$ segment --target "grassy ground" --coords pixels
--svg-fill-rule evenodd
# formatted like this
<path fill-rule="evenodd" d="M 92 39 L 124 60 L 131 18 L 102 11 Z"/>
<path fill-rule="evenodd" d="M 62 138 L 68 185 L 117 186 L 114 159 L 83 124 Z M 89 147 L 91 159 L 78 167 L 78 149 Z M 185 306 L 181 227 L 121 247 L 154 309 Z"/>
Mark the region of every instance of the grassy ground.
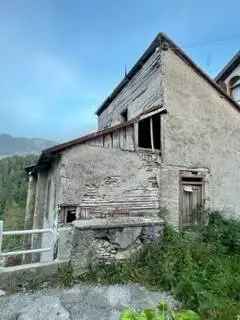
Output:
<path fill-rule="evenodd" d="M 108 284 L 136 282 L 155 289 L 166 290 L 170 290 L 174 296 L 182 302 L 184 307 L 191 309 L 199 313 L 202 319 L 215 320 L 238 320 L 240 317 L 240 223 L 232 220 L 225 220 L 217 213 L 211 213 L 209 221 L 209 225 L 197 230 L 192 230 L 187 232 L 179 233 L 167 228 L 162 242 L 152 244 L 144 248 L 140 254 L 124 264 L 118 264 L 107 266 L 99 266 L 82 277 L 81 280 Z"/>

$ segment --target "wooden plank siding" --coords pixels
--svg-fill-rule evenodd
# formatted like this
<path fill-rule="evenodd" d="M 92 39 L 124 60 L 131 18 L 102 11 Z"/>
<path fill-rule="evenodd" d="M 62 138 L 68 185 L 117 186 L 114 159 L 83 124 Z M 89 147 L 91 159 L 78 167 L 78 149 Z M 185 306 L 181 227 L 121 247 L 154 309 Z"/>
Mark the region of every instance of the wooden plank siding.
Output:
<path fill-rule="evenodd" d="M 92 139 L 86 142 L 86 144 L 91 145 L 107 148 L 116 148 L 128 151 L 132 151 L 136 150 L 135 140 L 134 133 L 134 123 L 130 124 L 130 125 L 119 128 L 114 131 Z"/>

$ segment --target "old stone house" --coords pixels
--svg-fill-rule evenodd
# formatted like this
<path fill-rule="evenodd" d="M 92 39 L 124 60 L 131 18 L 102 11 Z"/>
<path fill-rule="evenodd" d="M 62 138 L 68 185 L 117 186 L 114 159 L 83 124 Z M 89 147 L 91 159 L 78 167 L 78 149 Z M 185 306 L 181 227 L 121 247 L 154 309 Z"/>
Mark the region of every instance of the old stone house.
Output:
<path fill-rule="evenodd" d="M 177 45 L 164 34 L 159 34 L 130 71 L 99 108 L 96 113 L 98 117 L 98 131 L 43 151 L 36 165 L 27 169 L 29 176 L 29 185 L 26 214 L 26 228 L 51 226 L 57 221 L 63 224 L 71 222 L 76 219 L 86 219 L 94 217 L 125 216 L 153 216 L 164 215 L 167 222 L 178 227 L 204 222 L 204 217 L 195 210 L 198 206 L 223 211 L 227 215 L 239 216 L 240 210 L 240 120 L 239 107 L 228 92 L 223 89 L 194 63 Z M 216 80 L 222 84 L 230 76 L 224 72 Z"/>

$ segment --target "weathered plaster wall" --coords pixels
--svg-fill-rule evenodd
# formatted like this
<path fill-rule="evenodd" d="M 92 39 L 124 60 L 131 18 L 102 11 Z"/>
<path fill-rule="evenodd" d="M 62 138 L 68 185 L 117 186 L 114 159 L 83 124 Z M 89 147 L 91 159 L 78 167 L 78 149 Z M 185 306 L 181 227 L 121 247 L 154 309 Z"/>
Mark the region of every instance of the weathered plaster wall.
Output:
<path fill-rule="evenodd" d="M 67 225 L 69 226 L 63 226 L 58 228 L 58 240 L 57 255 L 57 259 L 60 261 L 69 261 L 71 257 L 72 248 L 73 242 L 73 226 L 71 225 Z"/>
<path fill-rule="evenodd" d="M 159 197 L 157 175 L 159 164 L 143 160 L 141 156 L 134 152 L 130 152 L 112 148 L 111 149 L 87 145 L 80 145 L 63 152 L 60 164 L 61 188 L 59 197 L 60 201 L 59 204 L 63 204 L 72 205 L 76 204 L 84 208 L 88 208 L 90 216 L 106 216 L 119 209 L 126 209 L 131 215 L 152 214 L 157 214 L 159 206 Z"/>
<path fill-rule="evenodd" d="M 101 114 L 98 119 L 98 125 L 99 129 L 112 126 L 121 122 L 121 113 L 124 109 L 128 108 L 128 116 L 129 120 L 134 118 L 142 112 L 153 106 L 162 104 L 161 80 L 160 72 L 161 66 L 160 55 L 160 51 L 156 50 L 157 51 L 153 54 L 139 71 L 129 82 L 118 95 L 110 104 Z"/>
<path fill-rule="evenodd" d="M 164 68 L 164 96 L 168 112 L 164 117 L 164 163 L 161 170 L 160 178 L 162 186 L 167 186 L 167 189 L 161 191 L 161 206 L 167 205 L 171 212 L 170 220 L 174 222 L 178 221 L 179 203 L 178 199 L 179 173 L 179 169 L 190 168 L 205 168 L 209 173 L 207 177 L 208 181 L 206 197 L 206 205 L 213 209 L 224 210 L 227 215 L 233 214 L 239 216 L 240 210 L 240 160 L 240 113 L 203 79 L 188 65 L 170 49 L 168 51 L 164 51 L 162 56 Z"/>

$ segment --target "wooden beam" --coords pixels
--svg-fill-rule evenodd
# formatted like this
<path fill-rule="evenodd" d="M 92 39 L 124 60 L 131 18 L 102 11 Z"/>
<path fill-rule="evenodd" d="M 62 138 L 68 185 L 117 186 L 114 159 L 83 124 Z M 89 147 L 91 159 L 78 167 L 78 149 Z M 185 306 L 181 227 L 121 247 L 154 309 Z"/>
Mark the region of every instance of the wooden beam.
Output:
<path fill-rule="evenodd" d="M 154 152 L 154 144 L 153 129 L 153 122 L 151 117 L 150 119 L 150 127 L 151 141 L 151 147 Z"/>

